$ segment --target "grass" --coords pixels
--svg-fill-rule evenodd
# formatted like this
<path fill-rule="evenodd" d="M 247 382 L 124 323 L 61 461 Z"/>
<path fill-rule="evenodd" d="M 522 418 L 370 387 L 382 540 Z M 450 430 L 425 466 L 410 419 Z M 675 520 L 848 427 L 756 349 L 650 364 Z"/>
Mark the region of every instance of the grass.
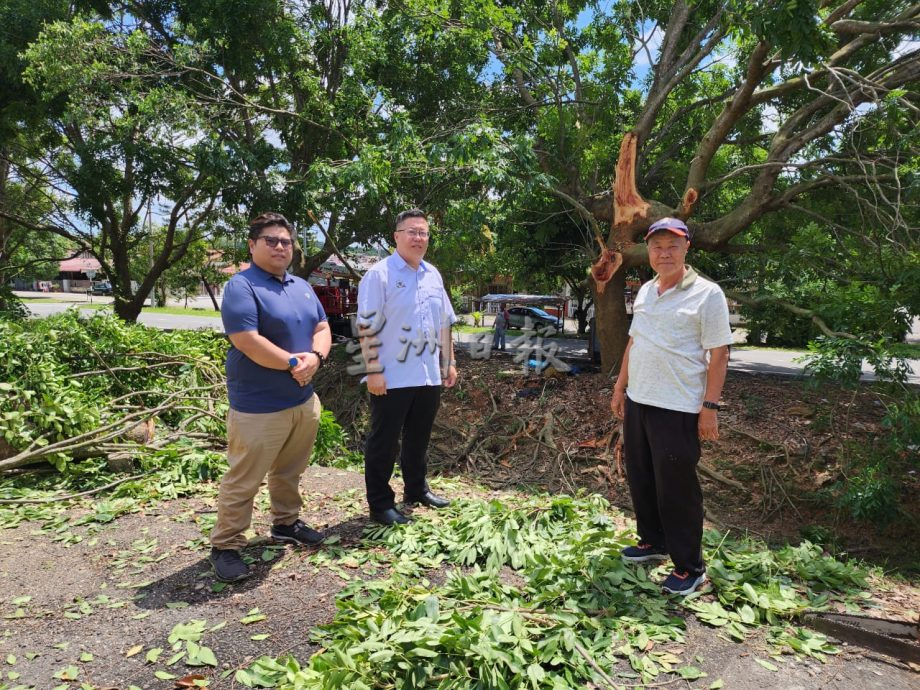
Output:
<path fill-rule="evenodd" d="M 730 347 L 734 350 L 752 350 L 765 351 L 786 352 L 806 354 L 808 350 L 804 348 L 792 347 L 774 347 L 756 344 L 748 344 L 738 345 L 734 344 Z"/>
<path fill-rule="evenodd" d="M 474 333 L 487 332 L 492 331 L 492 328 L 488 326 L 473 326 L 465 324 L 455 324 L 453 327 L 455 331 L 465 333 Z"/>
<path fill-rule="evenodd" d="M 220 316 L 220 312 L 212 309 L 175 307 L 145 307 L 143 311 L 146 313 L 154 313 L 178 315 L 185 315 L 215 317 Z"/>
<path fill-rule="evenodd" d="M 909 359 L 920 359 L 920 342 L 915 342 L 911 343 L 899 343 L 891 347 L 893 353 L 897 356 Z"/>

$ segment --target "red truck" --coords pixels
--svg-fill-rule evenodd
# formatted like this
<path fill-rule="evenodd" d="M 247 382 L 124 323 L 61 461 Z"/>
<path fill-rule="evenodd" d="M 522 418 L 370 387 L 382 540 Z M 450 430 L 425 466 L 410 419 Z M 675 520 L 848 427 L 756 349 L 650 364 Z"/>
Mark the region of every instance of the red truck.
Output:
<path fill-rule="evenodd" d="M 348 338 L 352 337 L 352 317 L 357 313 L 357 287 L 351 287 L 348 280 L 342 279 L 336 280 L 337 285 L 328 284 L 332 281 L 326 279 L 327 285 L 313 285 L 313 288 L 325 311 L 333 334 Z"/>

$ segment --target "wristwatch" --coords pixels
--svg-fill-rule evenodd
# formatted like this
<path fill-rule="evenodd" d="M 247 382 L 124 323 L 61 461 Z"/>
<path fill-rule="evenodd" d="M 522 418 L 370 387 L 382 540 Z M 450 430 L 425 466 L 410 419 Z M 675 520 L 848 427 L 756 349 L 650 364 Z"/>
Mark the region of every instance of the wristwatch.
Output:
<path fill-rule="evenodd" d="M 319 361 L 319 367 L 317 368 L 321 368 L 324 364 L 327 358 L 318 351 L 314 350 L 313 349 L 312 354 L 316 355 Z"/>
<path fill-rule="evenodd" d="M 704 401 L 702 405 L 704 408 L 718 411 L 722 408 L 718 402 Z"/>
<path fill-rule="evenodd" d="M 291 356 L 288 361 L 288 365 L 289 369 L 293 369 L 294 368 L 298 365 L 299 361 L 297 357 L 293 356 Z"/>

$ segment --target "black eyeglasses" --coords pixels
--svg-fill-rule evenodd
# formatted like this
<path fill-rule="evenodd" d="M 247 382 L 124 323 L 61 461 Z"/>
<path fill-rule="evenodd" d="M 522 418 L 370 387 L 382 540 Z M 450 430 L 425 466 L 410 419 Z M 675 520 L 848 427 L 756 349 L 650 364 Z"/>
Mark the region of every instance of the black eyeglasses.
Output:
<path fill-rule="evenodd" d="M 287 249 L 293 246 L 293 240 L 272 236 L 260 236 L 256 239 L 261 239 L 265 241 L 266 245 L 271 248 L 274 248 L 280 245 L 282 248 Z"/>

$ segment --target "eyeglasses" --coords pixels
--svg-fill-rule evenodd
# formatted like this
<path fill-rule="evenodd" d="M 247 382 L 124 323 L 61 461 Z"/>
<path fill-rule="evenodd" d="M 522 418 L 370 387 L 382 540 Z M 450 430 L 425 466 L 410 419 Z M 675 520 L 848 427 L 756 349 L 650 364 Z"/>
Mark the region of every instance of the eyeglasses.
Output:
<path fill-rule="evenodd" d="M 423 239 L 428 239 L 430 235 L 429 231 L 409 230 L 399 230 L 396 232 L 403 232 L 410 237 L 414 238 Z"/>
<path fill-rule="evenodd" d="M 280 245 L 282 248 L 287 249 L 293 246 L 293 240 L 267 235 L 265 236 L 260 236 L 256 239 L 261 239 L 265 241 L 266 245 L 271 248 L 274 248 Z"/>

